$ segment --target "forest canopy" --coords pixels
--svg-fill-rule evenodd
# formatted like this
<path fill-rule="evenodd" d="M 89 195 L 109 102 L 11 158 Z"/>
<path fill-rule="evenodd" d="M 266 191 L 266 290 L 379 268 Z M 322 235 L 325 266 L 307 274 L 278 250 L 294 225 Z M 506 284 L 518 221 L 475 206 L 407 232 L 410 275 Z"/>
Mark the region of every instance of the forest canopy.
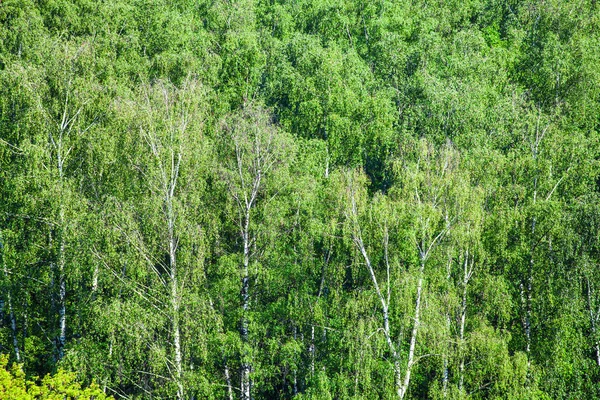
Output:
<path fill-rule="evenodd" d="M 0 397 L 154 399 L 600 399 L 600 6 L 595 1 L 525 0 L 371 1 L 343 0 L 2 0 L 0 8 Z M 52 393 L 57 386 L 72 392 Z"/>

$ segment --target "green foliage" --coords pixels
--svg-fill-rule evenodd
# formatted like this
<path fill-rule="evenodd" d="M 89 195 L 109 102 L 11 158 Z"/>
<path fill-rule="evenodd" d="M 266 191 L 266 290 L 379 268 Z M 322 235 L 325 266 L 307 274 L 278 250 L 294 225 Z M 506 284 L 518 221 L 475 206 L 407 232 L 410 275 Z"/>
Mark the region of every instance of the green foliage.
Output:
<path fill-rule="evenodd" d="M 0 395 L 4 398 L 18 400 L 52 400 L 57 399 L 80 400 L 109 400 L 113 397 L 106 396 L 102 390 L 94 383 L 88 387 L 82 388 L 80 383 L 76 381 L 76 375 L 71 373 L 60 370 L 54 375 L 47 375 L 38 382 L 31 381 L 27 380 L 21 366 L 15 364 L 8 368 L 8 356 L 4 354 L 0 356 Z"/>
<path fill-rule="evenodd" d="M 124 399 L 168 398 L 201 399 L 244 398 L 239 384 L 248 379 L 252 398 L 369 399 L 495 399 L 600 398 L 600 194 L 600 15 L 596 2 L 463 0 L 425 2 L 313 0 L 169 1 L 3 0 L 0 4 L 0 346 L 6 354 L 0 360 L 0 398 L 103 398 L 105 392 Z"/>

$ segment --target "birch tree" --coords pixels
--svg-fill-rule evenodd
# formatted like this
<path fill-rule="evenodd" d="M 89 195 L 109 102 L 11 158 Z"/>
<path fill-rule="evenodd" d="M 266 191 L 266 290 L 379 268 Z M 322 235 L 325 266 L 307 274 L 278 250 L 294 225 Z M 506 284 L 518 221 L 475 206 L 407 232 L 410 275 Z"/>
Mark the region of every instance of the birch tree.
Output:
<path fill-rule="evenodd" d="M 535 314 L 536 294 L 541 296 L 544 291 L 543 285 L 536 285 L 536 281 L 543 278 L 537 258 L 552 254 L 552 237 L 558 226 L 559 218 L 556 212 L 562 206 L 563 188 L 572 178 L 572 169 L 578 167 L 574 157 L 578 149 L 567 143 L 560 147 L 560 128 L 556 121 L 557 116 L 545 114 L 538 106 L 530 110 L 524 105 L 527 112 L 522 125 L 518 127 L 521 133 L 520 153 L 514 152 L 510 155 L 513 185 L 521 193 L 515 193 L 513 198 L 516 221 L 519 225 L 522 246 L 515 255 L 520 259 L 517 266 L 519 283 L 520 320 L 524 342 L 524 350 L 528 357 L 528 368 L 535 357 L 533 347 L 536 336 L 535 329 L 538 321 L 543 317 Z"/>
<path fill-rule="evenodd" d="M 472 188 L 467 176 L 467 182 L 463 181 L 458 190 L 461 195 L 454 211 L 457 219 L 451 233 L 451 238 L 458 251 L 457 259 L 452 262 L 456 267 L 455 278 L 457 282 L 456 286 L 459 292 L 459 305 L 457 315 L 458 327 L 457 331 L 458 381 L 458 390 L 461 397 L 466 396 L 465 383 L 466 352 L 467 348 L 466 344 L 467 336 L 466 328 L 469 306 L 469 287 L 477 270 L 481 270 L 484 258 L 481 240 L 481 234 L 483 227 L 482 191 L 478 188 Z"/>
<path fill-rule="evenodd" d="M 408 390 L 412 370 L 416 362 L 415 354 L 419 328 L 421 324 L 421 304 L 424 286 L 426 267 L 435 252 L 449 233 L 456 219 L 449 206 L 453 202 L 456 195 L 456 178 L 459 159 L 456 151 L 449 143 L 437 151 L 424 139 L 417 144 L 417 158 L 415 163 L 404 167 L 403 180 L 404 186 L 401 190 L 407 202 L 407 210 L 413 217 L 412 223 L 413 242 L 417 255 L 419 266 L 418 270 L 413 322 L 408 353 L 406 370 L 399 394 L 402 399 Z"/>
<path fill-rule="evenodd" d="M 46 125 L 44 131 L 47 136 L 43 151 L 46 157 L 44 161 L 46 176 L 39 178 L 45 181 L 46 189 L 44 194 L 49 205 L 50 219 L 53 223 L 48 225 L 47 240 L 52 256 L 50 260 L 50 268 L 53 274 L 51 295 L 56 299 L 57 326 L 56 349 L 56 359 L 61 360 L 64 356 L 67 342 L 68 322 L 67 295 L 68 270 L 75 267 L 74 237 L 77 230 L 78 219 L 82 217 L 81 209 L 83 201 L 74 183 L 73 174 L 76 170 L 75 155 L 87 132 L 95 126 L 98 116 L 95 102 L 99 91 L 94 80 L 90 77 L 91 49 L 88 43 L 67 42 L 59 44 L 51 44 L 53 49 L 63 56 L 47 65 L 45 72 L 45 86 L 41 88 L 38 99 L 38 107 Z"/>
<path fill-rule="evenodd" d="M 250 318 L 253 297 L 251 281 L 259 272 L 257 268 L 257 249 L 265 244 L 257 243 L 260 213 L 260 207 L 272 197 L 277 195 L 278 188 L 269 186 L 273 176 L 289 161 L 287 155 L 291 150 L 290 138 L 278 129 L 272 121 L 269 112 L 256 104 L 245 104 L 241 110 L 225 119 L 222 126 L 223 133 L 222 140 L 223 163 L 222 172 L 233 206 L 233 216 L 239 237 L 241 250 L 239 271 L 240 275 L 240 306 L 239 335 L 241 343 L 240 366 L 240 399 L 245 400 L 252 400 L 252 387 L 253 353 L 250 326 Z"/>
<path fill-rule="evenodd" d="M 378 279 L 375 270 L 365 244 L 359 220 L 359 212 L 357 204 L 358 191 L 362 189 L 356 182 L 358 176 L 354 176 L 350 174 L 348 177 L 348 196 L 349 208 L 345 215 L 351 223 L 352 231 L 352 239 L 357 249 L 360 253 L 363 259 L 373 285 L 377 298 L 381 304 L 382 331 L 390 353 L 392 357 L 393 369 L 397 394 L 398 398 L 403 399 L 406 393 L 407 386 L 410 381 L 410 370 L 412 366 L 414 351 L 414 343 L 417 343 L 411 339 L 411 351 L 406 367 L 401 365 L 401 358 L 400 349 L 397 348 L 396 339 L 393 334 L 390 327 L 390 309 L 391 295 L 390 266 L 388 254 L 389 235 L 387 225 L 384 225 L 383 242 L 385 256 L 385 279 Z M 420 308 L 420 287 L 419 287 L 416 313 L 415 320 L 418 321 Z M 380 280 L 384 284 L 383 291 L 380 285 Z M 403 376 L 408 378 L 406 385 Z M 414 334 L 416 337 L 416 330 Z"/>
<path fill-rule="evenodd" d="M 117 271 L 129 269 L 126 264 L 118 268 L 108 265 L 100 253 L 95 254 L 100 261 L 132 290 L 142 303 L 146 303 L 164 317 L 165 332 L 159 332 L 169 344 L 165 361 L 166 373 L 175 388 L 174 396 L 178 399 L 187 398 L 185 379 L 186 367 L 186 349 L 190 346 L 183 342 L 184 328 L 190 321 L 182 321 L 182 305 L 191 290 L 187 281 L 195 282 L 194 276 L 201 275 L 203 253 L 201 215 L 196 215 L 203 193 L 203 176 L 206 150 L 208 143 L 203 134 L 205 92 L 201 84 L 189 76 L 179 88 L 163 81 L 143 86 L 134 102 L 125 100 L 118 103 L 121 108 L 131 107 L 129 128 L 137 133 L 136 140 L 128 141 L 129 151 L 129 173 L 138 177 L 131 183 L 139 188 L 140 193 L 126 199 L 124 210 L 128 210 L 116 227 L 129 248 L 139 259 L 133 263 L 143 264 L 152 280 L 145 282 L 123 276 Z"/>
<path fill-rule="evenodd" d="M 380 305 L 382 322 L 381 329 L 390 354 L 395 378 L 396 394 L 399 399 L 405 398 L 408 392 L 412 373 L 420 357 L 417 353 L 419 331 L 422 323 L 422 304 L 426 281 L 426 266 L 436 249 L 446 237 L 455 219 L 446 205 L 452 201 L 458 158 L 450 146 L 443 148 L 438 154 L 429 143 L 423 141 L 418 144 L 416 161 L 403 167 L 398 173 L 402 181 L 402 187 L 397 189 L 391 196 L 401 208 L 407 234 L 412 241 L 413 251 L 417 260 L 415 295 L 413 302 L 409 337 L 406 350 L 404 344 L 399 342 L 394 331 L 399 332 L 400 327 L 393 328 L 390 324 L 391 302 L 397 296 L 392 296 L 393 288 L 390 276 L 397 275 L 398 265 L 392 265 L 390 260 L 398 257 L 398 248 L 391 256 L 389 230 L 389 224 L 398 224 L 399 216 L 385 209 L 381 213 L 386 216 L 380 221 L 383 231 L 381 235 L 382 262 L 385 274 L 378 278 L 377 266 L 373 264 L 373 255 L 369 253 L 369 248 L 363 235 L 364 228 L 361 223 L 358 199 L 364 204 L 364 195 L 357 196 L 360 186 L 356 184 L 356 178 L 351 175 L 348 179 L 348 210 L 346 214 L 352 228 L 352 239 L 364 262 Z"/>

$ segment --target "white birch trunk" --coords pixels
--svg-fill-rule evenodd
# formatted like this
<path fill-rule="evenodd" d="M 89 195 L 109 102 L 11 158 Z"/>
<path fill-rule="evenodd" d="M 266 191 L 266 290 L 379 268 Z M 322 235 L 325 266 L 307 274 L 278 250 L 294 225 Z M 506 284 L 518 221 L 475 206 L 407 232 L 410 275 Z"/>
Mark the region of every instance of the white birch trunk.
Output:
<path fill-rule="evenodd" d="M 99 265 L 97 262 L 96 264 L 93 272 L 91 289 L 94 294 L 96 292 L 98 288 L 99 272 Z"/>
<path fill-rule="evenodd" d="M 175 215 L 173 207 L 176 185 L 179 173 L 179 169 L 181 161 L 181 154 L 179 154 L 175 163 L 175 153 L 171 149 L 171 170 L 169 182 L 164 182 L 166 191 L 165 196 L 165 204 L 167 212 L 168 236 L 169 264 L 170 291 L 172 314 L 172 328 L 175 376 L 174 377 L 177 388 L 177 400 L 184 400 L 184 390 L 182 380 L 182 374 L 183 370 L 182 363 L 181 336 L 180 332 L 179 317 L 180 310 L 179 287 L 177 268 L 177 239 L 175 233 Z"/>
<path fill-rule="evenodd" d="M 67 320 L 66 311 L 66 292 L 65 269 L 66 264 L 65 243 L 65 212 L 63 200 L 64 194 L 64 168 L 65 159 L 71 150 L 71 148 L 65 150 L 63 140 L 71 132 L 72 126 L 82 109 L 80 109 L 72 115 L 69 112 L 69 89 L 67 89 L 61 122 L 59 123 L 58 136 L 56 137 L 49 133 L 49 141 L 56 153 L 56 164 L 58 175 L 59 197 L 59 206 L 58 237 L 58 248 L 57 273 L 59 289 L 59 301 L 58 305 L 59 323 L 59 336 L 57 342 L 58 361 L 64 357 L 64 350 L 66 343 Z"/>
<path fill-rule="evenodd" d="M 58 350 L 58 359 L 61 360 L 64 355 L 64 350 L 66 343 L 67 317 L 66 314 L 66 293 L 65 268 L 65 256 L 64 241 L 61 233 L 59 252 L 58 272 L 59 276 L 59 327 Z"/>
<path fill-rule="evenodd" d="M 403 382 L 402 383 L 398 390 L 398 395 L 401 400 L 404 398 L 408 390 L 413 366 L 415 362 L 414 359 L 415 351 L 417 340 L 418 330 L 420 323 L 420 312 L 422 289 L 425 263 L 423 259 L 421 263 L 419 279 L 417 285 L 417 291 L 415 303 L 415 313 L 409 348 L 409 351 L 406 369 Z"/>
<path fill-rule="evenodd" d="M 295 396 L 297 395 L 298 391 L 297 369 L 295 365 L 292 372 L 293 376 L 293 386 L 292 395 Z M 294 326 L 293 331 L 293 336 L 295 342 L 297 338 L 297 328 L 298 327 Z"/>
<path fill-rule="evenodd" d="M 400 358 L 391 337 L 389 322 L 389 289 L 387 299 L 384 297 L 381 291 L 369 257 L 363 242 L 362 237 L 358 229 L 356 229 L 354 235 L 354 240 L 355 244 L 362 255 L 368 270 L 378 298 L 380 300 L 383 320 L 383 331 L 389 351 L 392 355 L 394 370 L 396 378 L 396 385 L 399 398 L 403 399 L 402 388 L 403 384 L 401 382 L 402 378 L 402 374 L 400 366 Z M 356 207 L 354 197 L 352 197 L 353 216 L 356 217 L 357 215 Z M 388 274 L 388 287 L 389 285 L 389 272 Z"/>
<path fill-rule="evenodd" d="M 591 327 L 592 333 L 594 339 L 593 340 L 597 366 L 600 367 L 600 342 L 598 338 L 597 329 L 597 323 L 600 316 L 600 311 L 595 311 L 594 303 L 592 299 L 592 290 L 591 285 L 588 279 L 586 277 L 587 287 L 587 300 Z"/>
<path fill-rule="evenodd" d="M 462 294 L 459 333 L 459 355 L 460 359 L 459 370 L 459 382 L 458 384 L 461 397 L 464 393 L 464 382 L 465 360 L 464 352 L 465 340 L 465 329 L 467 309 L 467 287 L 473 271 L 473 263 L 469 269 L 469 252 L 467 248 L 465 252 L 465 256 L 463 274 L 463 280 L 462 284 L 463 288 Z"/>
<path fill-rule="evenodd" d="M 443 363 L 442 384 L 442 388 L 443 398 L 446 398 L 448 393 L 449 373 L 448 356 L 449 348 L 443 356 Z M 451 277 L 452 259 L 450 251 L 448 254 L 448 259 L 446 269 L 446 279 L 449 286 L 451 283 Z M 451 318 L 449 304 L 447 304 L 446 317 L 446 330 L 450 336 L 451 326 Z"/>
<path fill-rule="evenodd" d="M 241 284 L 242 317 L 240 324 L 240 334 L 243 346 L 246 347 L 248 340 L 248 319 L 247 315 L 249 308 L 249 264 L 250 246 L 249 235 L 250 209 L 247 207 L 242 234 L 243 236 L 243 260 Z M 250 356 L 245 349 L 242 354 L 242 358 L 240 378 L 241 400 L 251 400 L 250 385 L 250 379 L 251 365 L 248 358 Z"/>
<path fill-rule="evenodd" d="M 21 362 L 21 357 L 19 348 L 18 344 L 17 331 L 16 319 L 14 313 L 12 305 L 12 300 L 10 292 L 7 292 L 7 299 L 9 310 L 9 315 L 11 323 L 12 336 L 13 340 L 13 349 L 15 354 L 15 358 L 18 363 Z"/>
<path fill-rule="evenodd" d="M 64 356 L 64 350 L 66 343 L 67 317 L 66 314 L 66 292 L 65 269 L 66 264 L 65 243 L 65 214 L 63 200 L 63 191 L 64 181 L 63 168 L 64 160 L 62 156 L 62 132 L 57 145 L 57 167 L 59 175 L 59 189 L 60 197 L 59 202 L 58 241 L 58 250 L 57 271 L 59 290 L 58 306 L 59 322 L 59 336 L 57 342 L 58 358 L 59 362 Z"/>
<path fill-rule="evenodd" d="M 228 361 L 225 361 L 224 368 L 224 372 L 227 388 L 228 400 L 233 400 L 233 393 L 231 379 L 229 369 L 227 362 Z"/>
<path fill-rule="evenodd" d="M 182 382 L 182 361 L 180 335 L 179 318 L 179 309 L 178 286 L 176 263 L 175 253 L 174 238 L 171 238 L 170 243 L 171 273 L 171 292 L 172 314 L 172 331 L 174 347 L 174 356 L 175 376 L 177 387 L 177 399 L 182 400 L 184 397 L 184 392 Z"/>
<path fill-rule="evenodd" d="M 316 349 L 315 338 L 315 325 L 311 325 L 311 335 L 309 349 L 310 366 L 310 370 L 311 376 L 314 376 L 315 368 Z M 326 272 L 330 257 L 331 253 L 331 249 L 328 249 L 324 258 L 323 266 L 322 267 L 319 288 L 317 295 L 317 302 L 321 296 L 323 292 L 325 281 Z"/>
<path fill-rule="evenodd" d="M 311 376 L 314 376 L 315 368 L 315 327 L 313 324 L 311 327 L 311 342 L 309 348 L 310 359 L 311 361 L 310 366 Z"/>
<path fill-rule="evenodd" d="M 21 355 L 18 344 L 17 329 L 16 319 L 14 313 L 12 305 L 12 297 L 10 292 L 10 288 L 6 288 L 6 294 L 9 311 L 9 315 L 11 326 L 13 341 L 13 349 L 15 354 L 15 358 L 17 362 L 21 362 Z M 3 255 L 4 254 L 0 253 L 0 261 L 2 264 L 5 279 L 9 279 L 8 271 L 3 259 Z M 3 250 L 3 244 L 1 236 L 0 239 L 0 252 L 4 251 Z M 4 301 L 1 301 L 1 308 L 0 313 L 2 315 L 4 306 Z"/>
<path fill-rule="evenodd" d="M 249 270 L 251 241 L 250 232 L 250 227 L 251 211 L 255 204 L 259 189 L 261 187 L 262 173 L 260 168 L 262 160 L 259 157 L 256 161 L 256 168 L 250 194 L 244 194 L 244 218 L 241 227 L 241 231 L 243 243 L 242 275 L 241 280 L 241 291 L 242 315 L 240 323 L 240 335 L 244 349 L 242 355 L 240 377 L 241 400 L 251 400 L 251 389 L 252 385 L 251 374 L 252 369 L 251 356 L 247 349 L 249 345 L 248 316 L 250 304 Z M 238 165 L 241 172 L 242 167 L 242 160 L 238 153 Z M 243 177 L 240 172 L 240 178 L 243 183 Z"/>

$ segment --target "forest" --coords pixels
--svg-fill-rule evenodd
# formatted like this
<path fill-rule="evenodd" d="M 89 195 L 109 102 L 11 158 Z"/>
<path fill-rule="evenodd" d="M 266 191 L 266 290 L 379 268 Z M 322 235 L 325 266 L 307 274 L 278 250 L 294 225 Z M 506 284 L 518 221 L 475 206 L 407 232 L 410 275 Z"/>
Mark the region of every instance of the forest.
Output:
<path fill-rule="evenodd" d="M 1 0 L 0 5 L 0 399 L 240 399 L 600 399 L 600 4 L 593 0 Z"/>

